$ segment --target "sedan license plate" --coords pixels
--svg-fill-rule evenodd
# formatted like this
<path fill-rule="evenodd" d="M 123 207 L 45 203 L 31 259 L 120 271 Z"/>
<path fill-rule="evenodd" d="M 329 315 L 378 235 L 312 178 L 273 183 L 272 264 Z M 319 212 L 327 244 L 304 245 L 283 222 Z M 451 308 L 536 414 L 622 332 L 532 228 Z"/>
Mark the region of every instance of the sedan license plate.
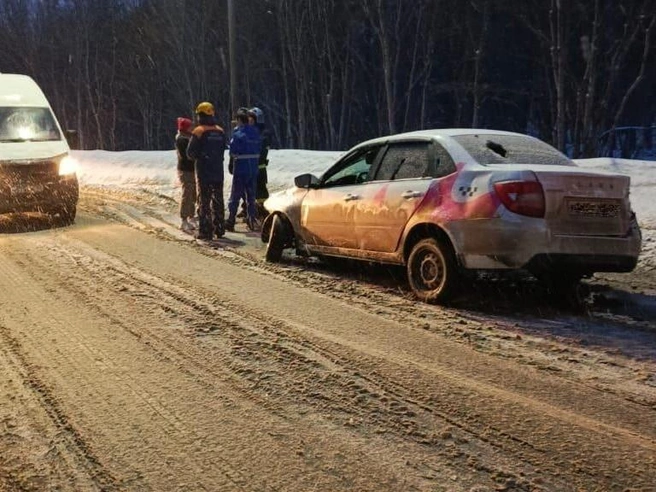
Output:
<path fill-rule="evenodd" d="M 569 214 L 573 216 L 588 217 L 614 218 L 619 216 L 621 208 L 620 203 L 616 201 L 604 201 L 582 200 L 570 200 L 567 204 Z"/>

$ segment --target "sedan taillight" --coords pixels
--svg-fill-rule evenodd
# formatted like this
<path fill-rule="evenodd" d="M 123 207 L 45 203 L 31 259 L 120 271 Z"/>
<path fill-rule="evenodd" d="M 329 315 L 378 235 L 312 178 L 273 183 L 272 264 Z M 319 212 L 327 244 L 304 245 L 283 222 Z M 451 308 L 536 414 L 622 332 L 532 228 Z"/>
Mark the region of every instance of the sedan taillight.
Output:
<path fill-rule="evenodd" d="M 533 217 L 543 218 L 545 213 L 545 201 L 544 192 L 541 184 L 536 181 L 506 181 L 494 183 L 494 188 L 501 201 L 506 208 L 511 211 L 518 214 Z"/>

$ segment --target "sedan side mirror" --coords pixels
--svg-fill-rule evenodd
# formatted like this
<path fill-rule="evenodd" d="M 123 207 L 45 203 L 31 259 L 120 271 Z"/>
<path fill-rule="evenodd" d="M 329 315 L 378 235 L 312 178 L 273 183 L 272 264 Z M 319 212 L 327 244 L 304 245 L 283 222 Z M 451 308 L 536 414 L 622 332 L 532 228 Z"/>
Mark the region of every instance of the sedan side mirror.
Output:
<path fill-rule="evenodd" d="M 309 174 L 303 174 L 295 177 L 294 182 L 295 186 L 299 188 L 315 188 L 319 184 L 319 180 L 315 175 Z"/>

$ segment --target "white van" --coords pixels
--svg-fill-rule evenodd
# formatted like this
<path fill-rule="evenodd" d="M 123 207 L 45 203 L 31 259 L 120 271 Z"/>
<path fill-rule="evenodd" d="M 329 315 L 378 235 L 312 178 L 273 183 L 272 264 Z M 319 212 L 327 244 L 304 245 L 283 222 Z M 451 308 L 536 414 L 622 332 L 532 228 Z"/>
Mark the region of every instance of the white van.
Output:
<path fill-rule="evenodd" d="M 40 88 L 33 79 L 25 75 L 0 73 L 0 213 L 37 211 L 60 216 L 63 221 L 70 224 L 74 221 L 79 194 L 79 187 L 76 171 L 76 164 L 70 155 L 70 149 L 48 101 Z"/>

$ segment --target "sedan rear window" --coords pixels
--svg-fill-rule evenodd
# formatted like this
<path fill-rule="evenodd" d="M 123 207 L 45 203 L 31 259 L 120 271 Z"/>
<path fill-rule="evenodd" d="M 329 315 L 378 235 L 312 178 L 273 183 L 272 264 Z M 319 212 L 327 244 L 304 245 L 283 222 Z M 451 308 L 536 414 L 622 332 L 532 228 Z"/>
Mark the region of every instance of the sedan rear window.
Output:
<path fill-rule="evenodd" d="M 461 135 L 453 137 L 478 163 L 484 165 L 507 164 L 527 164 L 572 166 L 573 164 L 565 155 L 549 145 L 539 140 L 524 136 L 514 135 L 474 134 L 470 135 Z"/>

